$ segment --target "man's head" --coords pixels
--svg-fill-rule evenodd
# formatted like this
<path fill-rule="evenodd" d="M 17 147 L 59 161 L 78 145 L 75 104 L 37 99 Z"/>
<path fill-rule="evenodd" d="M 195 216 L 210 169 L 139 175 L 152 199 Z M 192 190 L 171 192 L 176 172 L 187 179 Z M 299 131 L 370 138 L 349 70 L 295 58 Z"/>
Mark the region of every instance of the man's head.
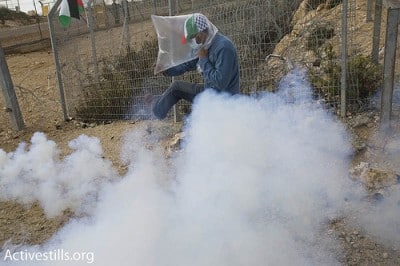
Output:
<path fill-rule="evenodd" d="M 186 41 L 188 42 L 193 39 L 195 39 L 197 44 L 204 44 L 207 38 L 208 34 L 208 27 L 209 27 L 207 18 L 202 14 L 198 13 L 194 13 L 196 14 L 192 14 L 188 19 L 187 18 L 184 24 L 185 36 Z"/>

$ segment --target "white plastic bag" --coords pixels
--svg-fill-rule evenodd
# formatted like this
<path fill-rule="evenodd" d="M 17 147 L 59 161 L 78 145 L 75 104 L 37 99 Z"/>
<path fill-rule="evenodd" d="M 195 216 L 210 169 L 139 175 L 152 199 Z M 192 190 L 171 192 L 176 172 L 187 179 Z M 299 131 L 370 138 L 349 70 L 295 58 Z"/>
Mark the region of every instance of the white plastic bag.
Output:
<path fill-rule="evenodd" d="M 160 16 L 152 15 L 151 18 L 157 34 L 159 50 L 156 65 L 154 70 L 154 74 L 157 74 L 166 70 L 167 69 L 192 60 L 197 58 L 197 50 L 192 49 L 189 44 L 185 39 L 184 30 L 184 23 L 192 14 L 187 15 L 173 16 Z M 218 30 L 211 22 L 207 20 L 209 37 L 207 39 L 204 47 L 208 47 Z"/>

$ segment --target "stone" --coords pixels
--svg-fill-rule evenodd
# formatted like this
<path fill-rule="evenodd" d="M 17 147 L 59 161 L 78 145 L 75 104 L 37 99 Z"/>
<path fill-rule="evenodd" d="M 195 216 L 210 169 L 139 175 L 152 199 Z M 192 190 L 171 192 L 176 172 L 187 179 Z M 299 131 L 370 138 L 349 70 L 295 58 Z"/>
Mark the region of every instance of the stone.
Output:
<path fill-rule="evenodd" d="M 366 185 L 368 189 L 375 190 L 381 189 L 387 187 L 397 184 L 399 182 L 398 178 L 399 174 L 391 170 L 388 170 L 376 168 L 372 168 L 368 163 L 364 162 L 360 162 L 357 166 L 353 167 L 350 171 L 351 176 L 355 179 L 360 181 Z"/>
<path fill-rule="evenodd" d="M 180 132 L 176 134 L 175 134 L 168 143 L 167 146 L 167 151 L 170 153 L 177 151 L 181 149 L 181 145 L 183 138 L 184 140 L 185 134 L 184 132 Z"/>

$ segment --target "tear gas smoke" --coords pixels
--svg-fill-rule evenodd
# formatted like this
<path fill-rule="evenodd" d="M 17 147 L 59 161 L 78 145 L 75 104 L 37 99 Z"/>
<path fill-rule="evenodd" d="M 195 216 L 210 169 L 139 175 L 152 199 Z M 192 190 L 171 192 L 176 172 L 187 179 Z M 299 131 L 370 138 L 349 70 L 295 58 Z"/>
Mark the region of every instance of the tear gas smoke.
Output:
<path fill-rule="evenodd" d="M 48 217 L 53 217 L 59 215 L 66 209 L 70 209 L 78 213 L 90 213 L 92 209 L 102 183 L 116 176 L 116 172 L 112 168 L 112 164 L 102 159 L 102 149 L 99 139 L 83 135 L 70 142 L 69 147 L 75 151 L 61 160 L 59 160 L 60 152 L 55 143 L 47 139 L 43 133 L 35 133 L 32 138 L 30 147 L 25 143 L 21 143 L 14 153 L 6 153 L 0 149 L 0 200 L 14 200 L 22 204 L 31 204 L 38 200 Z"/>
<path fill-rule="evenodd" d="M 58 249 L 94 252 L 94 265 L 214 265 L 218 266 L 227 265 L 339 265 L 335 252 L 339 249 L 337 243 L 325 233 L 329 220 L 346 213 L 350 200 L 358 196 L 348 176 L 351 152 L 348 134 L 340 122 L 311 100 L 310 87 L 301 71 L 295 70 L 285 77 L 278 93 L 258 97 L 238 96 L 231 97 L 207 91 L 197 97 L 192 112 L 185 125 L 186 136 L 182 151 L 168 161 L 164 158 L 161 147 L 146 130 L 146 124 L 125 136 L 123 158 L 130 166 L 127 174 L 120 180 L 103 187 L 96 200 L 90 216 L 72 221 L 63 228 L 47 243 L 39 247 L 25 247 L 32 252 Z M 22 177 L 6 183 L 2 181 L 2 194 L 9 190 L 7 197 L 28 202 L 37 197 L 46 209 L 50 196 L 61 194 L 56 184 L 61 178 L 59 169 L 63 169 L 63 184 L 85 198 L 98 188 L 90 182 L 84 182 L 90 188 L 83 193 L 79 181 L 70 177 L 82 169 L 102 167 L 91 171 L 88 179 L 107 181 L 115 176 L 109 162 L 100 158 L 101 150 L 93 138 L 79 137 L 77 149 L 68 159 L 58 162 L 53 158 L 57 156 L 55 144 L 38 133 L 32 141 L 31 151 L 25 152 L 21 147 L 11 157 L 4 154 L 0 157 L 2 180 L 10 175 L 3 170 L 16 168 Z M 25 199 L 17 187 L 31 178 L 36 179 L 35 187 L 47 182 L 46 189 L 40 188 L 49 198 L 31 192 L 33 198 Z M 82 265 L 82 261 L 78 262 L 65 261 L 66 265 Z M 76 196 L 74 202 L 85 203 Z M 50 170 L 41 170 L 40 164 Z"/>

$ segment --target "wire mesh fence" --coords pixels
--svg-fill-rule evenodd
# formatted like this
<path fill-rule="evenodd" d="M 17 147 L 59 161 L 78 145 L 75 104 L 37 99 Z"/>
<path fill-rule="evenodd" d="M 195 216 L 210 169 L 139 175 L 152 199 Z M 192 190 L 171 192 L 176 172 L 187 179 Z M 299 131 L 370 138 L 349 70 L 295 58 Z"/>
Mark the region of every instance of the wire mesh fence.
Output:
<path fill-rule="evenodd" d="M 151 15 L 187 14 L 194 12 L 200 12 L 207 16 L 219 30 L 233 41 L 237 49 L 240 62 L 241 92 L 247 94 L 275 90 L 279 81 L 287 72 L 289 63 L 299 65 L 307 69 L 316 96 L 320 97 L 330 106 L 337 108 L 340 104 L 340 51 L 342 36 L 340 15 L 342 11 L 342 1 L 305 0 L 223 0 L 172 0 L 134 1 L 106 3 L 89 2 L 80 20 L 73 20 L 69 27 L 63 28 L 58 21 L 58 12 L 50 12 L 49 18 L 57 69 L 59 73 L 59 85 L 65 101 L 65 112 L 69 116 L 92 121 L 126 119 L 148 119 L 151 115 L 151 107 L 143 101 L 146 94 L 160 95 L 171 83 L 171 78 L 153 74 L 153 67 L 157 57 L 158 47 L 155 31 L 151 22 Z M 348 41 L 347 45 L 349 63 L 358 54 L 353 37 L 360 19 L 357 0 L 350 0 L 348 11 Z M 349 92 L 347 99 L 350 106 L 360 106 L 360 90 L 357 85 L 360 81 L 353 67 L 349 64 L 348 87 L 354 90 Z M 203 82 L 199 73 L 189 73 L 177 78 L 199 83 Z M 176 110 L 179 115 L 185 114 L 191 106 L 181 102 Z"/>

